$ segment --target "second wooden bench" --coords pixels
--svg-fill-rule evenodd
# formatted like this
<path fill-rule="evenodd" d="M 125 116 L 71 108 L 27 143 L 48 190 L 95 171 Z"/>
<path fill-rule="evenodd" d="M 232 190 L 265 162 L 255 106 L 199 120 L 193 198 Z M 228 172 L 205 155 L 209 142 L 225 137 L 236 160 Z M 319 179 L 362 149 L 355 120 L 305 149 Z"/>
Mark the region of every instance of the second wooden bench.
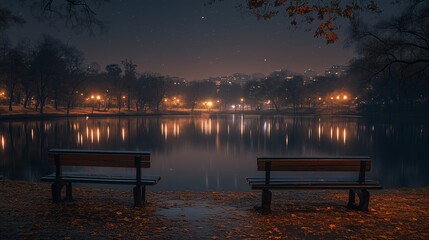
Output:
<path fill-rule="evenodd" d="M 377 182 L 367 179 L 365 173 L 371 170 L 371 159 L 367 157 L 350 156 L 342 157 L 335 156 L 333 157 L 261 157 L 257 159 L 257 171 L 265 171 L 265 177 L 252 177 L 246 179 L 251 188 L 262 190 L 262 211 L 269 212 L 271 208 L 271 204 L 272 194 L 270 190 L 292 189 L 294 190 L 337 189 L 349 189 L 349 197 L 347 207 L 353 209 L 368 212 L 368 208 L 370 195 L 368 189 L 382 189 L 381 185 Z M 326 172 L 323 178 L 313 179 L 308 177 L 296 178 L 292 178 L 288 176 L 275 177 L 271 177 L 271 171 L 279 171 L 294 172 L 298 171 L 307 172 Z M 332 172 L 356 172 L 357 178 L 334 178 Z M 356 194 L 359 198 L 359 202 L 357 205 L 355 200 Z"/>

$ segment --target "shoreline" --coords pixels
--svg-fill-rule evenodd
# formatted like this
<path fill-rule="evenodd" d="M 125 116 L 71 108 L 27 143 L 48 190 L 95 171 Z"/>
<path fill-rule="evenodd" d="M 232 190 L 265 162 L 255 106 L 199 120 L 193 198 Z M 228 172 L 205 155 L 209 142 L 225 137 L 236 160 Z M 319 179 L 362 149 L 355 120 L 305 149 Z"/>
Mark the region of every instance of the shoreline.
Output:
<path fill-rule="evenodd" d="M 429 188 L 411 188 L 371 191 L 370 214 L 348 210 L 344 207 L 348 194 L 344 191 L 273 191 L 273 212 L 267 216 L 253 209 L 260 204 L 260 191 L 238 192 L 203 192 L 175 191 L 152 191 L 149 187 L 147 194 L 148 203 L 143 208 L 133 208 L 131 191 L 122 190 L 87 188 L 74 188 L 74 201 L 55 204 L 51 203 L 50 184 L 1 180 L 0 185 L 0 231 L 5 238 L 32 239 L 60 238 L 65 239 L 228 239 L 301 239 L 305 238 L 318 239 L 429 239 Z"/>
<path fill-rule="evenodd" d="M 69 114 L 66 113 L 64 109 L 56 110 L 47 106 L 45 113 L 41 114 L 31 109 L 16 108 L 11 112 L 8 111 L 4 105 L 0 109 L 0 120 L 36 120 L 43 119 L 66 118 L 82 118 L 87 117 L 94 118 L 117 117 L 167 116 L 177 116 L 207 115 L 210 117 L 214 117 L 220 115 L 240 114 L 247 115 L 273 116 L 278 115 L 283 116 L 302 117 L 325 118 L 365 118 L 376 119 L 380 117 L 391 119 L 429 119 L 429 112 L 407 113 L 398 112 L 388 113 L 383 112 L 368 114 L 354 112 L 348 113 L 334 113 L 334 114 L 323 112 L 301 112 L 295 113 L 287 110 L 277 111 L 268 110 L 258 111 L 253 110 L 239 111 L 223 111 L 215 110 L 211 111 L 203 110 L 188 111 L 184 110 L 169 110 L 158 112 L 137 112 L 133 110 L 123 110 L 119 112 L 115 109 L 108 111 L 93 111 L 89 108 L 76 108 L 71 110 Z"/>

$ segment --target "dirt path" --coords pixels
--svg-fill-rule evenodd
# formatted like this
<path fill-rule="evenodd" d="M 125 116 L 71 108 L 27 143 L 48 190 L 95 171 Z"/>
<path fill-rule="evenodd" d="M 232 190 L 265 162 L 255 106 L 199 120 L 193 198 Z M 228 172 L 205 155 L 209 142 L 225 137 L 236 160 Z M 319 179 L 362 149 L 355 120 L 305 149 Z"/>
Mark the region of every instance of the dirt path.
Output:
<path fill-rule="evenodd" d="M 75 201 L 53 205 L 50 200 L 50 184 L 6 181 L 0 181 L 0 235 L 2 239 L 218 239 L 344 239 L 429 239 L 429 189 L 406 189 L 377 191 L 372 196 L 369 214 L 347 210 L 344 206 L 348 194 L 341 192 L 274 192 L 273 213 L 269 215 L 263 215 L 252 208 L 260 202 L 260 192 L 231 193 L 207 192 L 158 192 L 148 191 L 148 204 L 142 208 L 132 208 L 132 194 L 128 191 L 82 188 L 76 188 L 74 193 Z"/>

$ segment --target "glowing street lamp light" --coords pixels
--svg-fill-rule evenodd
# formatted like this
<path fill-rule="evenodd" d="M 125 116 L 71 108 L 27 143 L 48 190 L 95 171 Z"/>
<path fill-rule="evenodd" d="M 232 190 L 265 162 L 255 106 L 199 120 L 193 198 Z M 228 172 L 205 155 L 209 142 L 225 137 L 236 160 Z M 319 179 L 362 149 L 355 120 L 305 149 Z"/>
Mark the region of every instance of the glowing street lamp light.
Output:
<path fill-rule="evenodd" d="M 348 96 L 347 98 L 347 95 L 344 95 L 343 98 L 345 100 L 347 100 Z"/>
<path fill-rule="evenodd" d="M 94 101 L 95 97 L 94 95 L 91 95 L 92 103 L 91 114 L 93 114 L 94 110 L 94 103 L 95 105 Z"/>

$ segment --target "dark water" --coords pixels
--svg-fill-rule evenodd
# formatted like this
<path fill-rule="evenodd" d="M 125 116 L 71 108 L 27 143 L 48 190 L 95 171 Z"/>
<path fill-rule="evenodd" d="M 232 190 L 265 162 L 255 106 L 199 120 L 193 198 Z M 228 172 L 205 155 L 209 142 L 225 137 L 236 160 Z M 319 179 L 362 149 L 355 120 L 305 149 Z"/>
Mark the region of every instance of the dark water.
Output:
<path fill-rule="evenodd" d="M 0 121 L 0 173 L 9 179 L 37 181 L 40 177 L 53 172 L 46 159 L 48 149 L 54 148 L 129 150 L 143 150 L 152 152 L 152 166 L 146 173 L 162 175 L 162 181 L 154 188 L 165 190 L 249 190 L 244 179 L 248 176 L 262 176 L 256 170 L 256 156 L 302 155 L 370 155 L 373 160 L 371 178 L 379 180 L 385 187 L 410 187 L 429 186 L 429 123 L 426 119 L 409 120 L 351 118 L 332 118 L 244 115 L 165 116 L 106 118 L 77 118 L 28 121 Z M 130 173 L 125 169 L 100 169 L 115 174 Z M 89 169 L 78 169 L 84 171 Z"/>

